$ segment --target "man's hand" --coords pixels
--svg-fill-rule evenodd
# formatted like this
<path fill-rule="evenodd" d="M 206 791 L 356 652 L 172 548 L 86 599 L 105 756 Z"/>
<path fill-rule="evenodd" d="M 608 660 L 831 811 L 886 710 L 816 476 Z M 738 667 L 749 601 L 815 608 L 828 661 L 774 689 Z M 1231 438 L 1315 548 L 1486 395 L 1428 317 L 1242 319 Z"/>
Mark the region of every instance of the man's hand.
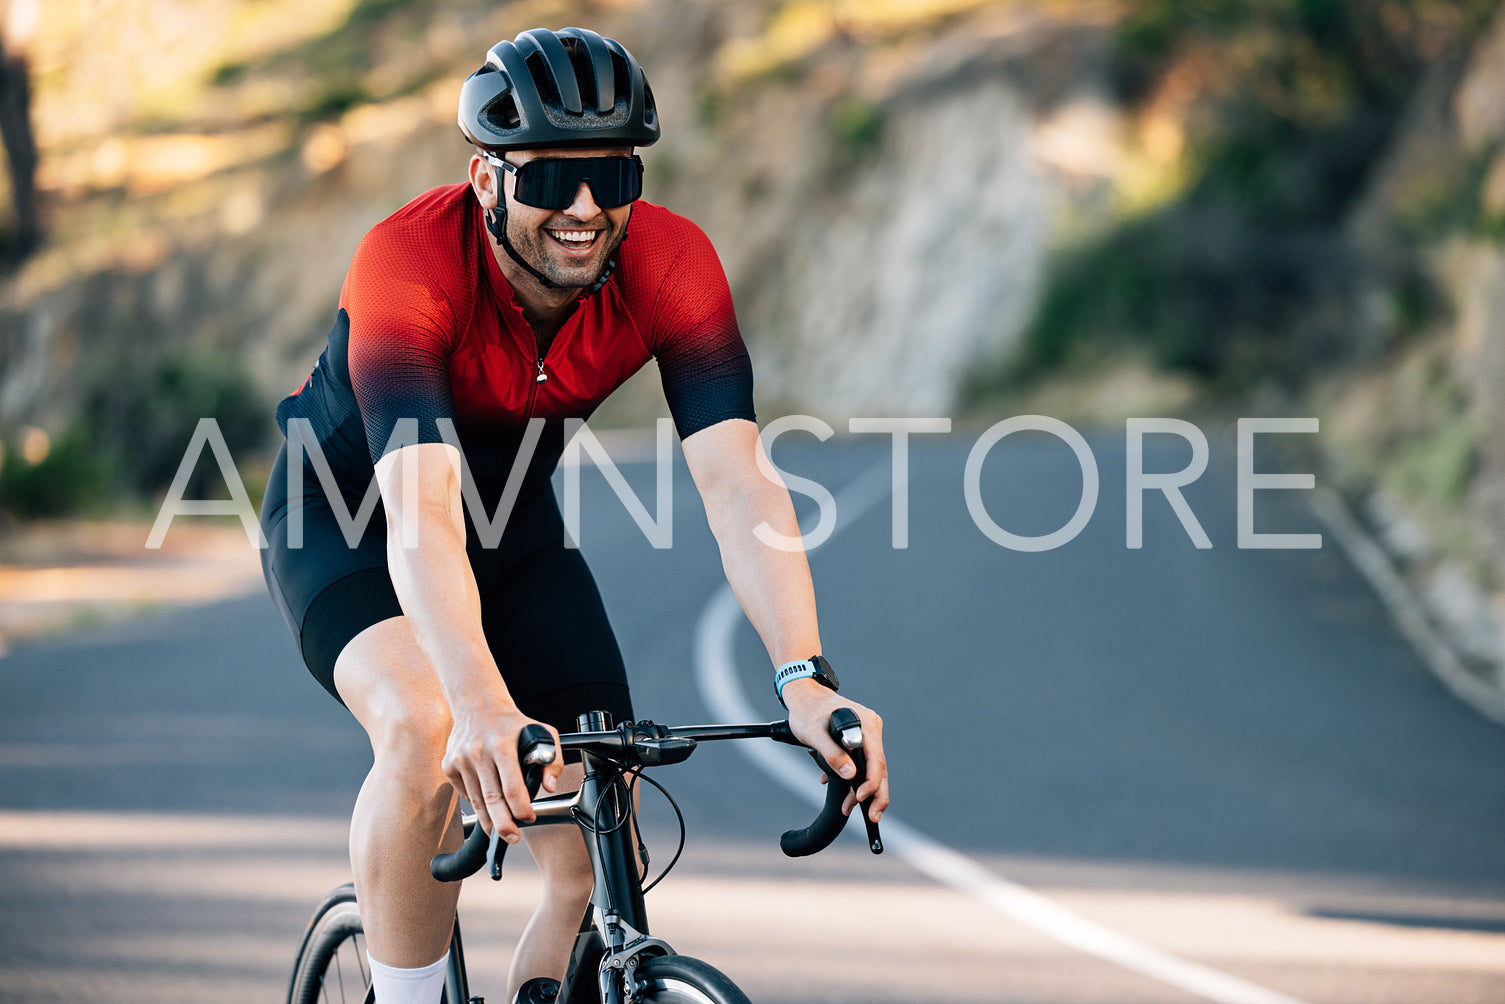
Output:
<path fill-rule="evenodd" d="M 860 718 L 864 741 L 862 749 L 866 758 L 867 774 L 853 793 L 849 793 L 843 805 L 843 812 L 849 814 L 854 806 L 873 795 L 870 817 L 876 823 L 889 804 L 888 775 L 882 740 L 882 720 L 876 712 L 829 689 L 813 680 L 807 678 L 794 680 L 784 686 L 783 695 L 789 711 L 790 727 L 795 736 L 819 753 L 832 768 L 850 782 L 856 768 L 850 756 L 830 737 L 827 728 L 831 713 L 839 708 L 851 708 Z"/>
<path fill-rule="evenodd" d="M 475 807 L 479 825 L 488 833 L 499 831 L 508 844 L 516 843 L 521 835 L 516 822 L 532 823 L 535 817 L 518 758 L 518 735 L 529 723 L 547 727 L 558 749 L 558 731 L 544 723 L 530 719 L 510 703 L 490 708 L 470 710 L 455 716 L 442 768 L 451 785 Z M 544 768 L 542 790 L 551 793 L 556 790 L 557 780 L 563 768 L 563 757 L 557 757 Z"/>

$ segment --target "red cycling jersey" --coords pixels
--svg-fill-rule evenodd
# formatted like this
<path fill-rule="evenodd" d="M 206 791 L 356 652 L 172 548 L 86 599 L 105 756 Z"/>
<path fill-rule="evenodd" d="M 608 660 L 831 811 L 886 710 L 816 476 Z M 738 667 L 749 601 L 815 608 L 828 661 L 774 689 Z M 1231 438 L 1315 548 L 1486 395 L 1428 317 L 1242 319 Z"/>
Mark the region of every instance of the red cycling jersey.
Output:
<path fill-rule="evenodd" d="M 328 343 L 309 379 L 276 409 L 282 431 L 293 417 L 307 419 L 342 484 L 361 495 L 399 420 L 418 419 L 418 443 L 444 441 L 437 419 L 452 419 L 477 483 L 498 488 L 510 469 L 530 417 L 546 418 L 545 434 L 529 466 L 529 482 L 548 477 L 563 447 L 562 419 L 585 417 L 651 357 L 657 359 L 667 400 L 681 438 L 728 418 L 753 419 L 751 365 L 736 323 L 725 275 L 709 240 L 694 223 L 641 199 L 633 205 L 628 235 L 615 255 L 616 266 L 598 292 L 582 293 L 575 310 L 539 359 L 537 339 L 486 241 L 481 207 L 467 183 L 430 189 L 372 228 L 356 250 L 340 295 L 340 309 Z"/>

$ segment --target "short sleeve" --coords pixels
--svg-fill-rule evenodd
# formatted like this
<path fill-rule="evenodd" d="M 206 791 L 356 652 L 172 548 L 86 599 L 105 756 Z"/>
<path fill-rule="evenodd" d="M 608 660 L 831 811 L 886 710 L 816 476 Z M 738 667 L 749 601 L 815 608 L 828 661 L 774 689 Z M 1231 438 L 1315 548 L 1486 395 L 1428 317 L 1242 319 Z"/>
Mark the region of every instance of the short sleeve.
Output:
<path fill-rule="evenodd" d="M 729 288 L 721 263 L 706 235 L 690 221 L 680 219 L 679 252 L 659 288 L 654 308 L 651 347 L 659 366 L 665 395 L 681 439 L 726 419 L 739 418 L 754 420 L 752 368 L 746 347 L 738 329 Z"/>
<path fill-rule="evenodd" d="M 436 419 L 456 417 L 448 364 L 457 325 L 453 301 L 433 263 L 457 254 L 456 249 L 425 248 L 400 234 L 379 227 L 368 234 L 356 251 L 340 299 L 350 318 L 349 373 L 373 463 L 400 446 L 444 441 Z M 402 419 L 417 419 L 417 439 L 411 437 L 412 428 L 398 430 Z M 394 430 L 404 434 L 394 441 Z"/>

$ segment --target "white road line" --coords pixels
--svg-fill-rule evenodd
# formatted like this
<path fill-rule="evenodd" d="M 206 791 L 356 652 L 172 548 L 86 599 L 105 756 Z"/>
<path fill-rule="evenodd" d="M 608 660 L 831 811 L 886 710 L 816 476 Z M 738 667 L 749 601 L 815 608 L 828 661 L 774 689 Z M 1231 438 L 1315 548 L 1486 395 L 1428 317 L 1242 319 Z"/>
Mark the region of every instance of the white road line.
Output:
<path fill-rule="evenodd" d="M 886 847 L 920 872 L 1065 945 L 1217 1004 L 1305 1004 L 1300 1000 L 1146 945 L 1082 916 L 1025 887 L 1001 877 L 978 862 L 926 836 L 887 812 L 882 823 Z M 730 722 L 767 720 L 753 706 L 740 686 L 735 660 L 735 634 L 744 617 L 731 589 L 723 583 L 704 608 L 696 630 L 696 673 L 702 696 L 714 719 Z M 816 807 L 824 801 L 808 758 L 790 748 L 772 744 L 739 743 L 734 746 L 779 784 Z M 856 521 L 887 494 L 890 470 L 886 461 L 869 470 L 836 496 L 838 520 L 833 536 Z M 844 833 L 867 846 L 861 827 L 851 826 Z"/>

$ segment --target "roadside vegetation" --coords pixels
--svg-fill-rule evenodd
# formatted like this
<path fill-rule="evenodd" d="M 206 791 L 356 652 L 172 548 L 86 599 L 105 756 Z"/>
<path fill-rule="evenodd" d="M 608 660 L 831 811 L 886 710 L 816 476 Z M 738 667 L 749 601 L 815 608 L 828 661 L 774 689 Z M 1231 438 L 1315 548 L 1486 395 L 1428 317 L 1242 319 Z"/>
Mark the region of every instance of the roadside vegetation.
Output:
<path fill-rule="evenodd" d="M 1394 208 L 1384 247 L 1352 240 L 1344 228 L 1371 185 L 1427 76 L 1458 66 L 1496 8 L 1478 0 L 1403 3 L 1336 0 L 1141 0 L 1129 3 L 1116 31 L 1117 99 L 1134 119 L 1137 151 L 1153 178 L 1129 177 L 1120 186 L 1116 224 L 1059 250 L 1021 351 L 973 380 L 973 399 L 1007 390 L 1105 352 L 1139 355 L 1157 367 L 1195 377 L 1215 394 L 1247 393 L 1273 382 L 1289 392 L 1307 385 L 1315 375 L 1371 349 L 1350 311 L 1359 284 L 1372 279 L 1383 302 L 1386 345 L 1426 331 L 1447 307 L 1431 276 L 1420 243 L 1462 233 L 1499 239 L 1502 218 L 1480 199 L 1486 151 L 1447 165 Z"/>

